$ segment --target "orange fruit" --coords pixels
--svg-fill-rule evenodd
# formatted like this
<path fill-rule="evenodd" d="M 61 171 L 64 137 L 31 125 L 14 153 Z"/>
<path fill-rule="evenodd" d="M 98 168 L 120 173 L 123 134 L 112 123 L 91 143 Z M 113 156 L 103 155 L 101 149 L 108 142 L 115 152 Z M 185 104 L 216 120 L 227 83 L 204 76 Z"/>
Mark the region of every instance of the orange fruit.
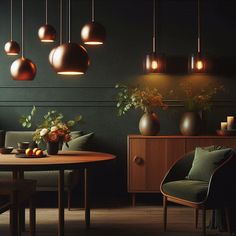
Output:
<path fill-rule="evenodd" d="M 43 151 L 39 149 L 39 150 L 36 151 L 35 155 L 38 157 L 42 157 L 43 155 Z"/>
<path fill-rule="evenodd" d="M 33 154 L 33 150 L 29 148 L 28 147 L 25 151 L 25 154 L 28 156 L 32 156 Z"/>
<path fill-rule="evenodd" d="M 41 150 L 38 148 L 34 148 L 33 150 L 33 154 L 36 155 L 37 150 Z"/>

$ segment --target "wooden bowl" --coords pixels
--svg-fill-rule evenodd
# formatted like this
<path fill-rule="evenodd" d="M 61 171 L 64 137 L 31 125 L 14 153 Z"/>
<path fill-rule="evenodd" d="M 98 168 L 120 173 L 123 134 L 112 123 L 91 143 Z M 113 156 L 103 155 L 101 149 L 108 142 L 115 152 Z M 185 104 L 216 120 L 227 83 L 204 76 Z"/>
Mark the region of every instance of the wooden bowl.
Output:
<path fill-rule="evenodd" d="M 0 149 L 0 153 L 3 154 L 10 154 L 12 152 L 13 148 L 14 147 L 1 147 Z"/>

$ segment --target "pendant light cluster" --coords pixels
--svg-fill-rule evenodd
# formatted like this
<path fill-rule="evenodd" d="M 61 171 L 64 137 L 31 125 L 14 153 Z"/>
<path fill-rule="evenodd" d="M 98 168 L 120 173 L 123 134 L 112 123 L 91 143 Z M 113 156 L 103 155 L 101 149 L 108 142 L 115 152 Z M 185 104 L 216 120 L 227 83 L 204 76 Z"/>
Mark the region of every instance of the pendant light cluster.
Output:
<path fill-rule="evenodd" d="M 21 28 L 22 26 L 21 38 L 22 42 L 21 49 L 21 58 L 15 60 L 12 64 L 10 70 L 11 74 L 13 79 L 16 80 L 24 81 L 33 80 L 36 74 L 36 67 L 34 63 L 31 60 L 24 57 L 24 0 L 22 0 L 22 22 Z"/>
<path fill-rule="evenodd" d="M 152 53 L 148 54 L 145 59 L 144 66 L 146 73 L 164 73 L 166 69 L 166 64 L 164 55 L 157 54 L 157 48 L 156 43 L 157 45 L 156 34 L 156 0 L 153 0 L 153 38 L 152 49 Z"/>
<path fill-rule="evenodd" d="M 152 53 L 148 54 L 145 59 L 144 64 L 144 69 L 146 73 L 164 73 L 166 70 L 166 59 L 164 55 L 158 54 L 157 55 L 157 50 L 156 43 L 157 45 L 156 34 L 156 1 L 158 0 L 153 0 L 153 40 Z M 197 42 L 198 40 L 197 47 L 197 53 L 192 55 L 190 58 L 189 63 L 189 72 L 192 73 L 205 73 L 209 69 L 209 65 L 206 64 L 209 63 L 206 59 L 202 54 L 201 47 L 201 28 L 200 7 L 200 0 L 196 0 L 197 2 Z"/>
<path fill-rule="evenodd" d="M 206 72 L 207 68 L 206 62 L 206 58 L 203 57 L 201 50 L 201 27 L 200 10 L 200 0 L 197 0 L 198 7 L 197 8 L 197 26 L 198 24 L 197 33 L 197 54 L 191 56 L 189 65 L 190 63 L 189 69 L 190 67 L 190 72 L 197 73 L 202 73 Z"/>
<path fill-rule="evenodd" d="M 95 22 L 95 5 L 94 0 L 92 0 L 92 4 L 91 11 L 92 9 L 91 15 L 92 17 L 91 22 L 90 22 L 85 25 L 84 26 L 81 31 L 81 37 L 84 44 L 89 45 L 100 45 L 104 44 L 106 37 L 106 33 L 105 29 L 101 23 Z"/>
<path fill-rule="evenodd" d="M 11 14 L 10 12 L 11 17 L 10 24 L 11 28 L 10 29 L 10 41 L 9 41 L 6 43 L 4 48 L 7 55 L 12 56 L 18 55 L 20 51 L 20 47 L 18 43 L 17 42 L 13 40 L 13 3 L 12 1 L 14 0 L 11 0 L 10 2 L 11 8 L 10 10 Z"/>
<path fill-rule="evenodd" d="M 49 60 L 50 62 L 57 74 L 62 75 L 80 75 L 84 74 L 87 70 L 90 62 L 89 59 L 86 49 L 82 46 L 77 43 L 73 42 L 71 42 L 71 0 L 68 0 L 69 5 L 68 8 L 68 42 L 60 45 L 57 48 L 53 49 L 49 55 Z M 61 32 L 62 30 L 62 10 L 61 11 Z M 62 4 L 61 3 L 61 7 L 62 9 Z M 61 40 L 62 42 L 62 37 Z"/>
<path fill-rule="evenodd" d="M 56 31 L 52 25 L 48 24 L 48 2 L 49 1 L 45 0 L 45 25 L 41 26 L 38 31 L 38 35 L 41 42 L 48 43 L 54 42 L 56 39 Z"/>

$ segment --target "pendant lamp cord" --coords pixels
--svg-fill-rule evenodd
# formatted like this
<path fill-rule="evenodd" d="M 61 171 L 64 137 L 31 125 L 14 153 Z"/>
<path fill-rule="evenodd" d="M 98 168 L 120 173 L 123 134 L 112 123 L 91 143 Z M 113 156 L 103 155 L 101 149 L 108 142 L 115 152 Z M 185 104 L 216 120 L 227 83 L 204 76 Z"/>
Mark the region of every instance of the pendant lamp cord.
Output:
<path fill-rule="evenodd" d="M 11 24 L 10 37 L 12 42 L 13 32 L 13 9 L 12 8 L 13 8 L 12 4 L 12 0 L 11 0 Z"/>
<path fill-rule="evenodd" d="M 22 0 L 22 23 L 21 21 L 22 26 L 21 24 L 22 30 L 21 34 L 22 48 L 22 59 L 24 56 L 24 36 L 23 38 L 24 34 L 24 0 Z"/>
<path fill-rule="evenodd" d="M 46 7 L 45 10 L 46 24 L 48 24 L 48 4 L 47 0 L 45 2 Z"/>
<path fill-rule="evenodd" d="M 153 53 L 157 52 L 156 51 L 156 0 L 153 0 Z"/>
<path fill-rule="evenodd" d="M 95 9 L 94 0 L 92 0 L 92 22 L 96 21 L 95 20 Z"/>
<path fill-rule="evenodd" d="M 71 0 L 68 0 L 68 40 L 70 44 L 71 38 L 71 28 L 70 30 L 71 26 Z"/>
<path fill-rule="evenodd" d="M 200 16 L 200 0 L 198 0 L 198 53 L 202 52 L 201 51 L 201 31 L 200 33 L 201 29 L 200 26 L 201 22 L 200 19 L 201 21 Z"/>
<path fill-rule="evenodd" d="M 60 0 L 60 44 L 62 44 L 63 38 L 62 39 L 63 35 L 61 34 L 63 34 L 62 30 L 62 26 L 63 22 L 62 23 L 63 15 L 63 0 Z"/>

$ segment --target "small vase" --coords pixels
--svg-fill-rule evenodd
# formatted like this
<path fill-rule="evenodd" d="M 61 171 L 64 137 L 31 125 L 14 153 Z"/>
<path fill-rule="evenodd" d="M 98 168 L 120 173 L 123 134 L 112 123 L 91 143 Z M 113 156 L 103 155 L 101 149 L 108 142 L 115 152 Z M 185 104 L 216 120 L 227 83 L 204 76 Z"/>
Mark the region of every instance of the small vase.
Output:
<path fill-rule="evenodd" d="M 47 142 L 47 153 L 50 155 L 56 155 L 58 153 L 59 147 L 59 142 Z"/>
<path fill-rule="evenodd" d="M 197 135 L 201 132 L 202 124 L 202 120 L 200 116 L 199 112 L 185 112 L 182 116 L 180 122 L 180 131 L 182 135 L 191 136 Z"/>
<path fill-rule="evenodd" d="M 140 120 L 139 125 L 139 129 L 141 134 L 146 136 L 150 136 L 157 135 L 159 133 L 160 129 L 160 122 L 158 116 L 153 112 L 148 112 L 144 113 Z"/>

